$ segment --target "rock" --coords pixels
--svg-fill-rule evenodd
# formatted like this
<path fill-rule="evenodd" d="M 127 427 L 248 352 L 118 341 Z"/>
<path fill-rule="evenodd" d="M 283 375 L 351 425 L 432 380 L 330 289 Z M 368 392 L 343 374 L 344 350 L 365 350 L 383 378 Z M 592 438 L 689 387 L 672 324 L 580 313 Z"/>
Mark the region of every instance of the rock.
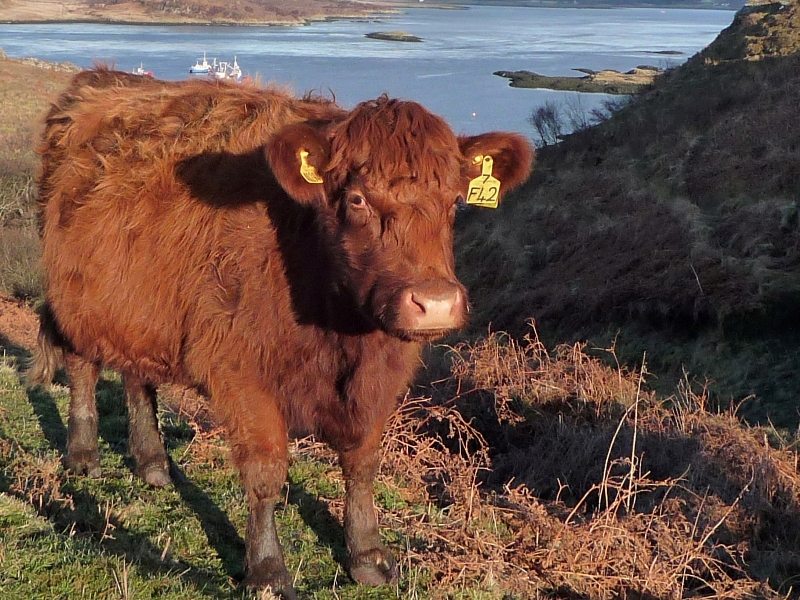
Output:
<path fill-rule="evenodd" d="M 574 91 L 586 93 L 600 93 L 625 95 L 632 94 L 653 83 L 654 79 L 663 71 L 659 68 L 647 66 L 635 68 L 625 74 L 615 70 L 607 70 L 595 71 L 588 69 L 578 68 L 574 70 L 587 74 L 582 77 L 555 77 L 545 76 L 528 71 L 499 71 L 494 74 L 511 80 L 511 87 L 548 89 L 564 91 Z"/>
<path fill-rule="evenodd" d="M 391 31 L 387 32 L 373 32 L 364 35 L 368 38 L 388 41 L 411 42 L 420 42 L 424 41 L 420 38 L 411 34 L 401 31 Z"/>

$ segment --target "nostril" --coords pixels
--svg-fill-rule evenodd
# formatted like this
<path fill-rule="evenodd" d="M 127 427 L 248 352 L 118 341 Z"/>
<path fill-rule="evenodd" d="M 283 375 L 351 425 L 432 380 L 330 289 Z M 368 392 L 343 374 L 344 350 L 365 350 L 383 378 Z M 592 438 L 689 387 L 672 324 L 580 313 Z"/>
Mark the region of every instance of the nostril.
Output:
<path fill-rule="evenodd" d="M 453 295 L 453 299 L 451 307 L 451 312 L 457 312 L 455 311 L 463 312 L 465 309 L 465 298 L 463 294 L 460 289 L 456 288 Z"/>
<path fill-rule="evenodd" d="M 418 315 L 416 316 L 424 315 L 426 311 L 425 302 L 425 298 L 410 290 L 406 290 L 403 295 L 403 299 L 402 303 L 409 312 L 410 315 Z"/>
<path fill-rule="evenodd" d="M 411 294 L 411 301 L 414 306 L 423 314 L 427 312 L 426 304 L 431 300 L 424 295 L 420 295 L 419 293 L 413 292 Z"/>

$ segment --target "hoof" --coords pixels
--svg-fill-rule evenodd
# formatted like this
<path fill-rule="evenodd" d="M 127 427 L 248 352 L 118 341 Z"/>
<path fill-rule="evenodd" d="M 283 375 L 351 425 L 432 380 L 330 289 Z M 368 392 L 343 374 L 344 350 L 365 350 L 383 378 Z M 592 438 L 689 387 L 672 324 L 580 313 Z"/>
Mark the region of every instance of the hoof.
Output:
<path fill-rule="evenodd" d="M 136 469 L 136 475 L 142 479 L 149 485 L 153 487 L 160 488 L 170 486 L 171 480 L 168 469 L 164 464 L 152 463 Z"/>
<path fill-rule="evenodd" d="M 249 568 L 244 581 L 245 586 L 251 588 L 264 589 L 268 588 L 275 595 L 284 600 L 298 600 L 298 597 L 292 585 L 292 579 L 288 572 L 285 568 L 277 569 L 260 568 L 251 570 Z M 260 566 L 265 567 L 264 562 Z"/>
<path fill-rule="evenodd" d="M 99 452 L 94 452 L 90 451 L 84 452 L 73 451 L 68 453 L 64 460 L 65 467 L 71 472 L 78 475 L 85 475 L 91 478 L 100 478 L 102 475 L 100 464 Z"/>
<path fill-rule="evenodd" d="M 397 565 L 391 553 L 385 548 L 376 548 L 350 558 L 349 569 L 351 577 L 360 584 L 375 586 L 386 584 L 396 583 L 399 577 Z"/>

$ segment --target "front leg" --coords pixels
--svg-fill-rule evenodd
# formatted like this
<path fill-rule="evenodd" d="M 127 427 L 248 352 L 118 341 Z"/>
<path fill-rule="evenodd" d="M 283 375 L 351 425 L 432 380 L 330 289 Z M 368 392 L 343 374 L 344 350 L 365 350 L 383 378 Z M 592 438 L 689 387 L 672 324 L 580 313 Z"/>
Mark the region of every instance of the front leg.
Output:
<path fill-rule="evenodd" d="M 288 467 L 288 437 L 285 421 L 275 401 L 256 388 L 249 393 L 240 386 L 226 386 L 219 392 L 211 394 L 215 411 L 227 430 L 233 459 L 240 473 L 247 498 L 249 510 L 245 540 L 245 586 L 255 588 L 270 588 L 272 592 L 285 600 L 298 600 L 292 585 L 292 577 L 287 571 L 274 517 L 274 511 L 286 479 Z"/>
<path fill-rule="evenodd" d="M 285 600 L 298 600 L 292 585 L 292 579 L 286 568 L 274 517 L 274 510 L 278 499 L 252 497 L 248 494 L 249 511 L 246 536 L 246 576 L 245 583 L 247 587 L 260 588 L 269 587 L 276 594 Z"/>
<path fill-rule="evenodd" d="M 380 459 L 380 446 L 381 428 L 377 428 L 358 449 L 340 453 L 340 461 L 345 479 L 346 493 L 344 515 L 344 522 L 348 559 L 348 570 L 352 578 L 359 583 L 375 586 L 390 583 L 396 583 L 398 579 L 398 570 L 396 562 L 390 551 L 381 543 L 373 498 L 374 494 L 373 486 Z"/>

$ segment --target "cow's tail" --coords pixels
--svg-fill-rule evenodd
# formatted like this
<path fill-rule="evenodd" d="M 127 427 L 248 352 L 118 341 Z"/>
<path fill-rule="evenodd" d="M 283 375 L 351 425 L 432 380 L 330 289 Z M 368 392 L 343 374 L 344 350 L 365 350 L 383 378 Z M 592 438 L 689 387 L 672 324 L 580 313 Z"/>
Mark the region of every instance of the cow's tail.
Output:
<path fill-rule="evenodd" d="M 66 344 L 51 309 L 46 302 L 39 312 L 40 326 L 37 341 L 37 345 L 34 351 L 30 366 L 25 374 L 25 381 L 28 386 L 46 385 L 52 382 L 58 368 L 63 365 L 66 348 Z"/>

